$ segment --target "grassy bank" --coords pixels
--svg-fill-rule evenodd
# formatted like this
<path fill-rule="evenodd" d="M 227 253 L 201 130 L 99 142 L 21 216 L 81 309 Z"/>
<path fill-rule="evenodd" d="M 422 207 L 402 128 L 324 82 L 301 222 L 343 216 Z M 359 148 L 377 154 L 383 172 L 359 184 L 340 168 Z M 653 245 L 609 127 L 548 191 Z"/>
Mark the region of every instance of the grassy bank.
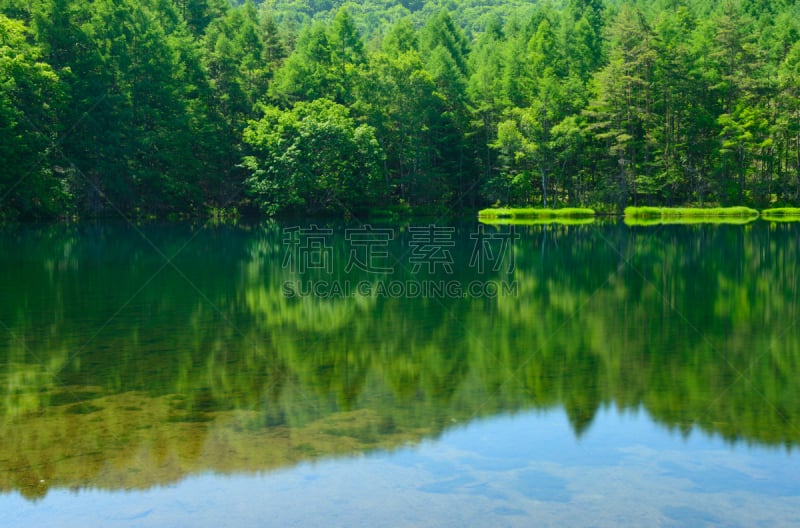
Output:
<path fill-rule="evenodd" d="M 559 217 L 521 218 L 497 217 L 479 217 L 479 222 L 486 225 L 549 225 L 553 224 L 558 225 L 585 225 L 595 223 L 595 217 L 574 218 L 564 217 Z"/>
<path fill-rule="evenodd" d="M 654 217 L 639 217 L 625 216 L 623 222 L 629 226 L 679 225 L 708 224 L 731 225 L 743 225 L 751 223 L 757 220 L 757 217 L 751 216 L 747 217 L 741 216 L 676 216 Z"/>
<path fill-rule="evenodd" d="M 760 215 L 757 210 L 742 206 L 730 207 L 699 208 L 683 207 L 646 207 L 627 207 L 624 212 L 626 218 L 652 219 L 679 218 L 727 218 L 731 217 L 738 218 L 756 218 Z"/>
<path fill-rule="evenodd" d="M 540 220 L 551 219 L 590 218 L 595 216 L 595 210 L 586 208 L 565 208 L 555 209 L 533 208 L 488 208 L 478 211 L 478 217 L 482 219 L 490 218 L 521 219 L 536 219 Z"/>
<path fill-rule="evenodd" d="M 774 208 L 766 209 L 761 212 L 761 217 L 766 220 L 773 221 L 792 222 L 796 222 L 800 221 L 800 208 L 796 207 L 783 207 L 779 208 Z"/>

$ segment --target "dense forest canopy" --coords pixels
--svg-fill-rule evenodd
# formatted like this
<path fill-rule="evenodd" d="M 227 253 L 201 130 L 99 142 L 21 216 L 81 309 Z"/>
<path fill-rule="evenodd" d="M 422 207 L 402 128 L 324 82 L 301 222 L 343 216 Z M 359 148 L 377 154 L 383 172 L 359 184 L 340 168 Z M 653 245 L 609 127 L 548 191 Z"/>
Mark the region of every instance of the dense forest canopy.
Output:
<path fill-rule="evenodd" d="M 629 205 L 742 204 L 757 206 L 800 204 L 800 10 L 794 1 L 734 0 L 564 0 L 540 1 L 421 0 L 352 2 L 268 0 L 235 5 L 223 0 L 0 0 L 0 219 L 119 214 L 130 215 L 207 214 L 214 211 L 317 214 L 361 214 L 378 207 L 460 212 L 491 204 L 588 205 L 610 211 Z"/>

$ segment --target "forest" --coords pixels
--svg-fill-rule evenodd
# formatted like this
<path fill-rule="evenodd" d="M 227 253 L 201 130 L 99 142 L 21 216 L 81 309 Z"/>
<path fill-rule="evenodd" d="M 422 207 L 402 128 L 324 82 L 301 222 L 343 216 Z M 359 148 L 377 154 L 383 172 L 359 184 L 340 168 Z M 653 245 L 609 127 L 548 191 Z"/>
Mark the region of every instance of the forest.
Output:
<path fill-rule="evenodd" d="M 630 205 L 746 205 L 759 207 L 800 204 L 800 8 L 791 0 L 507 0 L 369 0 L 365 2 L 272 0 L 239 3 L 219 0 L 0 0 L 0 220 L 117 216 L 136 217 L 198 215 L 363 215 L 383 211 L 470 213 L 488 205 L 587 206 L 611 213 Z"/>

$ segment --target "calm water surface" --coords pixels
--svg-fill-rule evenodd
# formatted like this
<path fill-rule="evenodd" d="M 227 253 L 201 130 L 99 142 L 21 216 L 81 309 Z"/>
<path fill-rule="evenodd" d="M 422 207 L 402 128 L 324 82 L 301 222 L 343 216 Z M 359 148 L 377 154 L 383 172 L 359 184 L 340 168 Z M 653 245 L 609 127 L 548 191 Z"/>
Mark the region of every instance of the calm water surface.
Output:
<path fill-rule="evenodd" d="M 800 526 L 800 310 L 800 224 L 662 226 L 584 225 L 480 226 L 476 223 L 365 225 L 322 222 L 242 226 L 89 224 L 5 227 L 0 233 L 0 526 Z"/>

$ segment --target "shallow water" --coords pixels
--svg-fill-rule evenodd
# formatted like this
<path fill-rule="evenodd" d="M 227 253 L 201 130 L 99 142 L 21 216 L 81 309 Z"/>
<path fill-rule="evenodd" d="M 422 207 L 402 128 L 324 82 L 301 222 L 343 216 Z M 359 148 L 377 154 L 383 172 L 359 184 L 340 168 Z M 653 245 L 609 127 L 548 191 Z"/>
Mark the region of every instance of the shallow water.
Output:
<path fill-rule="evenodd" d="M 5 526 L 348 526 L 368 524 L 376 526 L 610 526 L 797 525 L 800 520 L 800 463 L 797 456 L 800 427 L 800 347 L 798 272 L 800 225 L 759 223 L 743 226 L 480 226 L 476 223 L 375 225 L 319 223 L 248 226 L 88 224 L 12 227 L 0 233 L 0 525 Z"/>

